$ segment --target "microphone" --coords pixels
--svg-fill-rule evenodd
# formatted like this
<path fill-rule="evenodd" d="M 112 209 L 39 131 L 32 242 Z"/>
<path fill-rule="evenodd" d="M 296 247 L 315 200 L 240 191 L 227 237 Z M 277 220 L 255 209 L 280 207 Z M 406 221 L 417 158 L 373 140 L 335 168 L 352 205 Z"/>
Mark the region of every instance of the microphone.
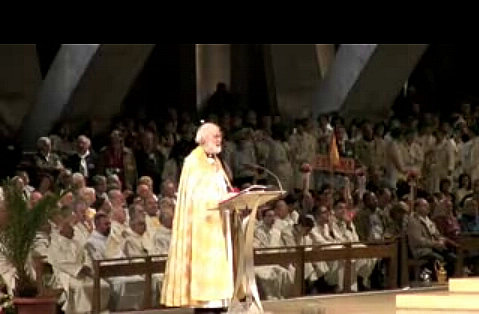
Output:
<path fill-rule="evenodd" d="M 278 176 L 268 169 L 262 166 L 257 164 L 247 163 L 243 163 L 243 165 L 249 167 L 259 170 L 259 169 L 263 170 L 270 175 L 275 178 L 277 182 L 280 189 L 280 191 L 284 192 L 280 179 L 279 180 Z"/>

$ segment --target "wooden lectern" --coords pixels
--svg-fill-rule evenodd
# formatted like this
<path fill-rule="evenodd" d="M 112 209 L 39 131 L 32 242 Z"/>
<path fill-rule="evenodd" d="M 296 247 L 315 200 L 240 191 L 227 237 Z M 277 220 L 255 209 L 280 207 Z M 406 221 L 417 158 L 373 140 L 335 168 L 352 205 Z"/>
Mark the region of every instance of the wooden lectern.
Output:
<path fill-rule="evenodd" d="M 278 199 L 286 194 L 283 190 L 278 191 L 254 190 L 255 186 L 246 189 L 219 204 L 219 210 L 227 212 L 227 216 L 233 215 L 231 226 L 231 230 L 233 234 L 233 245 L 236 254 L 235 283 L 234 291 L 230 305 L 228 309 L 228 313 L 263 313 L 263 309 L 260 300 L 255 278 L 253 242 L 254 232 L 258 207 L 272 200 Z M 251 210 L 248 216 L 243 219 L 245 211 Z M 243 304 L 239 301 L 246 296 L 246 304 Z"/>

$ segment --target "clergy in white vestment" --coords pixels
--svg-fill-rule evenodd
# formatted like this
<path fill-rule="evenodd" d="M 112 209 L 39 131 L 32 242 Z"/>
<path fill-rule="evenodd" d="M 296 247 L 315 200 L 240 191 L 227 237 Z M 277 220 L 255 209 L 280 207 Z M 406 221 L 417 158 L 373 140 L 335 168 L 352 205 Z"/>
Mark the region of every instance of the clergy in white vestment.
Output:
<path fill-rule="evenodd" d="M 144 209 L 145 207 L 145 216 L 146 230 L 144 234 L 145 242 L 149 251 L 153 251 L 153 238 L 156 232 L 161 225 L 159 219 L 159 205 L 156 198 L 153 194 L 145 200 Z"/>
<path fill-rule="evenodd" d="M 127 310 L 140 309 L 143 304 L 144 279 L 140 276 L 121 276 L 117 277 L 111 277 L 106 280 L 110 283 L 112 290 L 113 306 L 115 310 Z M 90 236 L 85 246 L 91 261 L 107 259 L 105 254 L 107 247 L 108 237 L 111 231 L 111 225 L 110 218 L 105 214 L 100 212 L 95 215 L 95 229 Z M 121 258 L 125 257 L 121 250 L 115 258 Z"/>
<path fill-rule="evenodd" d="M 126 203 L 125 198 L 123 194 L 120 189 L 111 189 L 108 193 L 108 198 L 110 201 L 113 210 L 116 209 L 122 209 L 125 211 L 126 217 L 126 222 L 128 225 L 129 217 L 128 212 L 128 208 L 126 207 Z"/>
<path fill-rule="evenodd" d="M 339 243 L 340 239 L 335 239 L 330 226 L 331 224 L 331 212 L 324 206 L 320 206 L 313 209 L 315 216 L 315 225 L 310 234 L 313 244 L 324 245 Z M 328 261 L 329 271 L 326 273 L 324 278 L 328 284 L 337 286 L 338 291 L 343 291 L 344 277 L 344 261 Z M 357 288 L 356 275 L 353 267 L 352 276 L 352 285 L 351 290 L 356 292 Z M 326 249 L 340 249 L 345 247 L 341 245 L 332 245 L 325 248 Z"/>
<path fill-rule="evenodd" d="M 91 313 L 93 304 L 93 276 L 91 267 L 87 265 L 87 261 L 84 249 L 73 239 L 74 235 L 74 230 L 69 220 L 65 219 L 59 226 L 59 235 L 53 239 L 48 250 L 48 261 L 52 266 L 54 275 L 58 280 L 63 291 L 64 295 L 59 299 L 65 302 L 62 305 L 62 310 L 67 314 Z M 110 288 L 107 282 L 101 280 L 101 311 L 107 311 L 110 294 Z"/>
<path fill-rule="evenodd" d="M 126 214 L 123 208 L 113 209 L 111 213 L 111 230 L 107 240 L 106 252 L 105 253 L 106 258 L 113 258 L 120 255 L 120 251 L 123 249 L 126 238 L 128 234 L 129 227 L 126 223 Z"/>
<path fill-rule="evenodd" d="M 78 242 L 80 246 L 84 246 L 88 239 L 93 229 L 93 227 L 90 222 L 87 215 L 87 210 L 89 207 L 85 201 L 80 199 L 76 199 L 73 204 L 73 211 L 76 219 L 76 223 L 74 225 L 74 240 Z"/>
<path fill-rule="evenodd" d="M 134 216 L 130 217 L 130 228 L 131 230 L 126 238 L 124 245 L 123 252 L 126 257 L 139 257 L 146 256 L 149 254 L 147 246 L 146 239 L 144 236 L 146 229 L 145 215 L 139 213 Z"/>
<path fill-rule="evenodd" d="M 169 211 L 165 211 L 160 213 L 160 218 L 161 226 L 157 229 L 153 239 L 153 246 L 151 254 L 156 255 L 168 255 L 171 241 L 173 218 L 173 210 Z M 158 286 L 156 286 L 156 290 L 161 296 L 162 283 L 164 274 L 155 274 L 158 279 Z"/>
<path fill-rule="evenodd" d="M 268 300 L 275 299 L 281 299 L 289 296 L 294 280 L 289 270 L 280 265 L 264 265 L 262 266 L 255 266 L 255 272 L 260 290 Z M 280 247 L 281 243 L 280 239 L 281 233 L 279 230 L 273 227 L 275 219 L 275 212 L 271 207 L 263 211 L 263 217 L 261 222 L 255 227 L 253 247 L 258 248 L 263 248 Z"/>
<path fill-rule="evenodd" d="M 173 210 L 176 205 L 177 195 L 177 188 L 175 182 L 167 179 L 163 181 L 161 188 L 161 193 L 158 197 L 159 202 L 161 207 L 162 202 L 170 203 L 173 207 Z"/>
<path fill-rule="evenodd" d="M 440 129 L 436 131 L 436 143 L 433 150 L 426 156 L 424 164 L 425 170 L 423 176 L 425 180 L 425 190 L 430 193 L 439 192 L 440 181 L 445 178 L 452 179 L 451 177 L 454 171 L 455 163 L 455 148 L 443 130 Z"/>
<path fill-rule="evenodd" d="M 281 230 L 280 241 L 282 247 L 292 247 L 309 245 L 313 244 L 309 236 L 314 225 L 314 219 L 308 215 L 300 215 L 296 224 L 286 226 Z M 314 282 L 328 272 L 329 268 L 326 262 L 322 262 L 313 264 L 308 262 L 304 266 L 304 279 L 310 282 Z M 295 267 L 290 263 L 289 268 L 293 279 L 295 276 Z"/>
<path fill-rule="evenodd" d="M 334 206 L 334 215 L 335 215 L 332 226 L 334 237 L 342 242 L 360 242 L 355 226 L 353 222 L 347 214 L 347 204 L 342 201 L 338 201 Z M 355 260 L 353 265 L 355 268 L 356 272 L 362 279 L 365 287 L 369 288 L 369 278 L 376 264 L 377 259 L 358 259 L 360 260 Z M 351 247 L 366 247 L 366 245 L 362 244 L 355 244 Z"/>
<path fill-rule="evenodd" d="M 171 239 L 171 233 L 173 217 L 173 213 L 169 211 L 165 211 L 160 214 L 160 220 L 161 224 L 159 228 L 157 229 L 155 234 L 153 238 L 153 249 L 152 254 L 157 255 L 168 255 Z"/>
<path fill-rule="evenodd" d="M 152 245 L 149 239 L 145 237 L 146 233 L 147 226 L 145 220 L 145 214 L 140 212 L 130 216 L 130 232 L 128 232 L 128 236 L 126 238 L 123 250 L 124 256 L 131 258 L 150 255 L 152 254 Z M 161 289 L 163 278 L 163 274 L 157 273 L 152 275 L 152 300 L 159 300 L 155 297 L 159 295 Z M 132 262 L 136 261 L 133 258 Z"/>
<path fill-rule="evenodd" d="M 290 137 L 288 141 L 290 149 L 292 153 L 293 180 L 293 189 L 303 190 L 303 174 L 301 171 L 301 167 L 305 164 L 310 164 L 315 157 L 318 151 L 318 144 L 314 136 L 306 131 L 308 119 L 300 119 L 296 121 L 296 131 Z M 309 186 L 315 187 L 314 180 L 314 176 L 309 176 Z"/>
<path fill-rule="evenodd" d="M 282 229 L 287 226 L 292 226 L 296 223 L 290 215 L 288 206 L 285 200 L 277 200 L 274 206 L 275 216 L 276 216 L 273 227 L 279 231 L 281 232 Z"/>

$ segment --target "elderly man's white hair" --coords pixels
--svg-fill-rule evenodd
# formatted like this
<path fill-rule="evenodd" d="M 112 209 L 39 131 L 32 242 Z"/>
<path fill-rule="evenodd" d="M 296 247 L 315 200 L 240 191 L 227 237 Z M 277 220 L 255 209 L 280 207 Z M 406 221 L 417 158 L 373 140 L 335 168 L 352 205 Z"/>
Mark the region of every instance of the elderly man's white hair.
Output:
<path fill-rule="evenodd" d="M 76 139 L 81 140 L 82 140 L 86 142 L 88 147 L 92 146 L 91 145 L 91 141 L 88 137 L 84 135 L 81 135 Z"/>
<path fill-rule="evenodd" d="M 204 144 L 204 143 L 206 139 L 206 135 L 213 130 L 218 129 L 219 129 L 219 126 L 213 123 L 208 122 L 203 124 L 198 128 L 195 140 L 195 142 L 201 145 Z"/>
<path fill-rule="evenodd" d="M 51 142 L 50 138 L 46 137 L 40 137 L 37 142 L 37 146 L 39 146 L 43 144 L 49 144 L 50 146 Z"/>

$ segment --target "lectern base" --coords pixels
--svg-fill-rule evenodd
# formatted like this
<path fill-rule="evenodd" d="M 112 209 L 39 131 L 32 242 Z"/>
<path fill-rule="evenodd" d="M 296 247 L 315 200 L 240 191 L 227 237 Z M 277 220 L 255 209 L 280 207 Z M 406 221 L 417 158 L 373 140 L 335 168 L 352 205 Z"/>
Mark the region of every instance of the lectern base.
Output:
<path fill-rule="evenodd" d="M 245 313 L 252 314 L 271 314 L 272 312 L 263 311 L 255 304 L 257 303 L 245 302 L 239 302 L 235 301 L 237 302 L 233 302 L 228 310 L 227 314 L 247 314 Z"/>

